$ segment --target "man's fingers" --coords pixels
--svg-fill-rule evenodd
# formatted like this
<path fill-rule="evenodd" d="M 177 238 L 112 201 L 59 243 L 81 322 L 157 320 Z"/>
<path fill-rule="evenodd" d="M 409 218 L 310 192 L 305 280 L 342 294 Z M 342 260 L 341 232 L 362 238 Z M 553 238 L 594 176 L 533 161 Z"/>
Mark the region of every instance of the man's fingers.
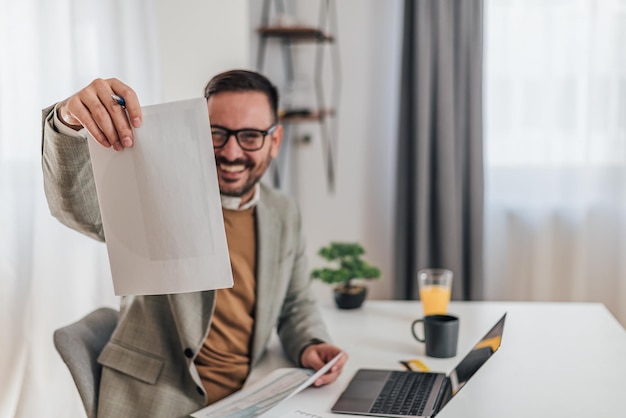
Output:
<path fill-rule="evenodd" d="M 334 382 L 341 373 L 344 365 L 348 359 L 348 355 L 344 351 L 339 358 L 336 363 L 332 366 L 328 372 L 318 378 L 314 383 L 315 386 L 322 386 Z M 332 350 L 326 350 L 316 351 L 311 361 L 315 370 L 318 370 L 338 354 L 336 347 L 332 347 Z M 326 347 L 320 346 L 319 348 L 328 348 Z"/>
<path fill-rule="evenodd" d="M 97 79 L 63 103 L 62 107 L 67 116 L 63 115 L 63 120 L 71 124 L 78 122 L 87 129 L 97 142 L 106 147 L 112 146 L 117 151 L 133 145 L 133 132 L 131 126 L 140 127 L 142 120 L 141 108 L 135 92 L 129 87 L 117 79 Z M 112 95 L 123 97 L 125 102 L 125 108 L 116 102 Z"/>
<path fill-rule="evenodd" d="M 142 114 L 139 102 L 135 92 L 127 85 L 116 79 L 109 79 L 110 86 L 114 93 L 124 99 L 126 108 L 130 122 L 134 128 L 140 127 L 142 123 Z"/>
<path fill-rule="evenodd" d="M 310 368 L 311 368 L 317 371 L 321 368 L 326 364 L 319 355 L 318 353 L 313 353 L 316 354 L 312 356 L 310 360 Z"/>
<path fill-rule="evenodd" d="M 87 129 L 98 142 L 102 144 L 102 138 L 99 138 L 98 133 L 102 133 L 109 144 L 116 150 L 121 150 L 123 147 L 120 141 L 120 133 L 124 133 L 131 132 L 125 114 L 122 116 L 120 111 L 116 116 L 116 111 L 112 104 L 112 100 L 109 93 L 108 101 L 105 101 L 105 94 L 101 89 L 94 92 L 86 92 L 86 94 L 78 94 L 88 112 L 88 116 L 94 121 L 89 126 L 84 125 Z M 127 126 L 123 128 L 124 123 Z"/>
<path fill-rule="evenodd" d="M 109 106 L 109 110 L 118 135 L 118 139 L 124 147 L 131 147 L 133 144 L 133 133 L 128 119 L 133 127 L 137 128 L 141 126 L 142 118 L 141 108 L 135 92 L 129 87 L 117 79 L 108 79 L 107 82 L 111 90 Z M 123 101 L 123 105 L 118 102 L 119 98 Z"/>
<path fill-rule="evenodd" d="M 321 386 L 332 383 L 337 379 L 340 374 L 340 370 L 336 372 L 329 372 L 320 377 L 314 382 L 314 386 Z"/>
<path fill-rule="evenodd" d="M 338 360 L 332 367 L 331 370 L 332 372 L 336 371 L 341 370 L 348 359 L 348 355 L 345 351 Z"/>
<path fill-rule="evenodd" d="M 98 117 L 96 119 L 101 129 L 105 133 L 115 150 L 122 150 L 123 148 L 132 146 L 132 141 L 133 135 L 126 112 L 123 106 L 117 103 L 113 97 L 113 91 L 106 89 L 98 91 L 98 100 L 94 102 L 94 108 L 90 111 Z"/>

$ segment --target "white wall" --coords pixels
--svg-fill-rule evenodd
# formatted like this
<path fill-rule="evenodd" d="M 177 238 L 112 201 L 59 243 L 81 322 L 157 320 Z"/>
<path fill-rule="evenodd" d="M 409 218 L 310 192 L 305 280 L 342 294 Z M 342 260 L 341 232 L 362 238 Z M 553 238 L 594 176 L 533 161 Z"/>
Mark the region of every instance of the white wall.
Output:
<path fill-rule="evenodd" d="M 308 145 L 295 141 L 290 143 L 291 152 L 287 175 L 290 192 L 296 196 L 301 205 L 311 267 L 320 266 L 324 261 L 317 256 L 317 249 L 331 241 L 358 241 L 366 248 L 366 259 L 382 268 L 382 280 L 368 283 L 371 298 L 391 298 L 393 285 L 393 211 L 395 191 L 395 150 L 399 80 L 399 57 L 401 46 L 402 0 L 339 0 L 335 2 L 338 22 L 337 45 L 339 49 L 342 80 L 340 95 L 337 175 L 335 193 L 329 193 L 325 179 L 319 128 L 318 124 L 306 124 L 292 128 L 297 136 L 310 135 L 313 139 Z M 233 67 L 252 68 L 256 65 L 257 27 L 260 23 L 262 2 L 258 0 L 186 0 L 182 1 L 160 0 L 159 5 L 163 87 L 163 99 L 167 101 L 200 96 L 205 82 L 216 73 Z M 284 3 L 300 20 L 312 24 L 317 23 L 319 0 L 292 0 Z M 302 45 L 295 50 L 297 77 L 312 80 L 314 48 Z M 283 61 L 277 47 L 269 45 L 265 71 L 279 87 L 284 85 Z M 315 291 L 323 299 L 329 300 L 333 297 L 329 286 L 316 282 Z M 329 63 L 328 49 L 324 60 Z"/>
<path fill-rule="evenodd" d="M 248 68 L 250 51 L 250 24 L 247 0 L 159 0 L 158 5 L 159 26 L 158 30 L 161 61 L 161 73 L 163 81 L 162 94 L 163 101 L 171 101 L 199 97 L 203 96 L 203 88 L 212 76 L 222 71 L 233 68 Z"/>
<path fill-rule="evenodd" d="M 401 41 L 402 1 L 341 0 L 336 2 L 338 19 L 338 37 L 343 75 L 339 121 L 337 190 L 335 196 L 328 196 L 319 177 L 314 185 L 301 184 L 301 202 L 306 209 L 304 218 L 310 221 L 310 246 L 315 249 L 329 240 L 354 240 L 362 242 L 367 252 L 368 259 L 381 267 L 383 274 L 382 280 L 369 286 L 372 298 L 392 298 L 394 274 L 393 261 L 393 245 L 396 143 Z M 318 147 L 312 146 L 303 152 L 299 161 L 306 172 L 317 173 L 321 152 Z"/>
<path fill-rule="evenodd" d="M 395 152 L 401 44 L 402 1 L 352 0 L 335 0 L 338 21 L 337 46 L 340 52 L 341 82 L 338 137 L 336 189 L 333 194 L 328 193 L 319 127 L 314 123 L 295 127 L 297 136 L 309 135 L 314 139 L 309 143 L 295 142 L 292 146 L 293 153 L 288 175 L 294 178 L 293 191 L 301 205 L 311 267 L 323 265 L 324 261 L 316 255 L 317 249 L 331 241 L 358 241 L 365 247 L 367 260 L 382 268 L 382 280 L 368 283 L 370 298 L 391 299 L 393 286 L 393 214 L 395 190 Z M 302 22 L 313 24 L 317 22 L 319 1 L 286 1 L 289 10 Z M 301 45 L 296 48 L 296 79 L 312 79 L 314 47 Z M 266 69 L 276 84 L 281 85 L 282 63 L 280 54 L 272 56 L 268 51 Z M 323 298 L 332 298 L 331 288 L 321 283 L 315 283 L 315 291 Z M 259 2 L 251 1 L 252 26 L 260 22 Z M 330 80 L 330 67 L 326 65 L 324 79 L 328 87 Z M 326 51 L 325 62 L 329 63 L 330 53 Z M 255 40 L 253 35 L 253 52 L 255 49 Z"/>

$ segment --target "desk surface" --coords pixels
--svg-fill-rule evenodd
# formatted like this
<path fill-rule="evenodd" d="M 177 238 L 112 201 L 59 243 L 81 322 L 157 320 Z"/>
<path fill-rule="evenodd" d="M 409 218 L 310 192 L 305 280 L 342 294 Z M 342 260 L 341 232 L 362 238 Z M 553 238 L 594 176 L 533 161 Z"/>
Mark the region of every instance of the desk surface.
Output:
<path fill-rule="evenodd" d="M 322 312 L 335 343 L 349 353 L 349 359 L 340 378 L 333 384 L 320 388 L 309 388 L 271 410 L 271 417 L 277 417 L 296 409 L 326 417 L 345 417 L 349 415 L 332 414 L 329 410 L 358 368 L 385 368 L 402 370 L 399 360 L 419 358 L 433 371 L 448 373 L 504 313 L 508 313 L 501 347 L 439 414 L 437 418 L 456 417 L 508 417 L 622 416 L 626 409 L 624 389 L 626 385 L 626 332 L 602 304 L 581 303 L 464 302 L 452 302 L 448 311 L 460 317 L 459 343 L 456 358 L 437 359 L 424 356 L 424 346 L 413 339 L 410 332 L 411 321 L 421 316 L 421 303 L 412 301 L 367 301 L 361 309 L 345 311 L 331 306 L 322 306 Z M 252 381 L 275 368 L 288 366 L 276 339 L 271 343 L 266 356 L 250 377 Z"/>

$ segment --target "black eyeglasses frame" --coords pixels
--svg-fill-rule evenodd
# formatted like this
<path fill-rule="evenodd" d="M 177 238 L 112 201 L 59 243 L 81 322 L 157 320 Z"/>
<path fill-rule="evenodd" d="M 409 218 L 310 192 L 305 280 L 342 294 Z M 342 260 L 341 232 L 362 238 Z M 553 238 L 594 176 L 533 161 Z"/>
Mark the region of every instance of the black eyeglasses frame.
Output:
<path fill-rule="evenodd" d="M 226 140 L 221 145 L 217 146 L 213 144 L 213 149 L 220 149 L 226 146 L 231 137 L 234 136 L 239 146 L 242 150 L 251 152 L 260 150 L 264 146 L 267 135 L 271 135 L 277 128 L 279 124 L 275 123 L 265 130 L 254 129 L 252 128 L 246 128 L 235 130 L 231 130 L 222 126 L 218 125 L 211 125 L 211 130 L 216 129 L 223 130 L 226 136 Z M 238 134 L 241 132 L 250 132 L 252 131 L 261 134 L 263 139 L 260 146 L 255 148 L 244 147 L 241 143 Z"/>

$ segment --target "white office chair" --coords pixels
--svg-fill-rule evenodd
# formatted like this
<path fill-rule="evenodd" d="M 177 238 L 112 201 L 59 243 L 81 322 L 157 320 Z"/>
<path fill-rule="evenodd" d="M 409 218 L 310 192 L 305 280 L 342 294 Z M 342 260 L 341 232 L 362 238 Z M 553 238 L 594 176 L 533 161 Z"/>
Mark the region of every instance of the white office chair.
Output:
<path fill-rule="evenodd" d="M 98 363 L 97 359 L 104 346 L 109 340 L 118 320 L 119 311 L 109 308 L 101 308 L 92 312 L 76 322 L 55 331 L 53 337 L 55 347 L 66 364 L 76 385 L 88 418 L 96 418 L 97 410 L 101 367 Z"/>

